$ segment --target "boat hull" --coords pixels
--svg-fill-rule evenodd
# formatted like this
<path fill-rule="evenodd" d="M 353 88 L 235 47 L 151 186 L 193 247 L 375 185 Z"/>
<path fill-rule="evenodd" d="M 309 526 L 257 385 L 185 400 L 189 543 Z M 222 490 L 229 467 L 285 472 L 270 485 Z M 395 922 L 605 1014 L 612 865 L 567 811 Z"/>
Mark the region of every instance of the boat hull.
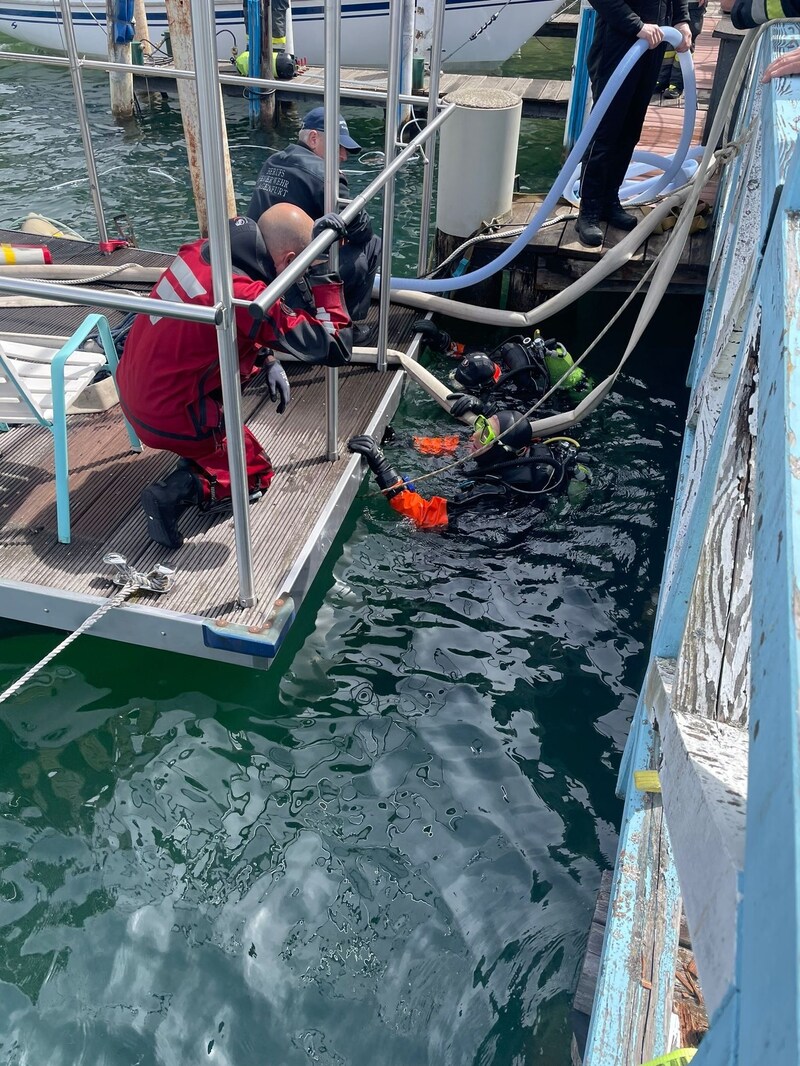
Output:
<path fill-rule="evenodd" d="M 529 39 L 560 6 L 561 0 L 447 0 L 444 39 L 445 68 L 497 67 Z M 389 30 L 388 1 L 371 3 L 342 3 L 342 66 L 386 68 Z M 60 16 L 51 0 L 18 0 L 9 4 L 0 1 L 0 32 L 20 41 L 48 50 L 64 51 Z M 322 6 L 315 0 L 299 0 L 292 6 L 292 26 L 295 54 L 315 65 L 323 65 L 324 55 Z M 86 56 L 104 58 L 107 54 L 105 0 L 83 0 L 72 8 L 79 53 Z M 217 42 L 220 60 L 229 59 L 234 45 L 239 52 L 247 46 L 241 2 L 216 3 Z M 160 43 L 167 28 L 165 5 L 157 0 L 146 4 L 150 39 L 155 44 Z M 497 17 L 482 30 L 495 13 Z"/>

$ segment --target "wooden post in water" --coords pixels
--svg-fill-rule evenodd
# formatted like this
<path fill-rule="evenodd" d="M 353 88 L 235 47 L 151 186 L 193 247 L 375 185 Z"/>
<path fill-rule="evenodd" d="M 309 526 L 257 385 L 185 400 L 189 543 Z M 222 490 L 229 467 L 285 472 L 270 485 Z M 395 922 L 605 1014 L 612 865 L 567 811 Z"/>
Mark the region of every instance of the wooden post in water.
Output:
<path fill-rule="evenodd" d="M 262 13 L 261 24 L 261 63 L 260 78 L 273 78 L 273 42 L 271 9 L 270 0 L 261 0 Z M 275 125 L 275 92 L 267 92 L 261 89 L 260 104 L 260 125 L 263 130 Z"/>
<path fill-rule="evenodd" d="M 208 221 L 207 204 L 201 164 L 201 150 L 198 106 L 196 84 L 194 80 L 179 79 L 178 84 L 179 101 L 187 145 L 187 151 L 193 190 L 201 235 L 205 236 L 208 232 Z M 195 70 L 190 7 L 190 0 L 166 0 L 166 8 L 175 68 Z M 223 124 L 222 136 L 223 144 L 223 159 L 228 218 L 236 216 L 236 208 L 226 131 Z"/>
<path fill-rule="evenodd" d="M 124 24 L 119 17 L 123 13 L 120 9 L 123 5 L 123 0 L 106 0 L 106 18 L 109 62 L 131 64 L 131 51 L 130 40 L 118 43 L 119 30 Z M 133 86 L 133 76 L 129 73 L 110 71 L 109 78 L 112 116 L 123 118 L 131 117 L 134 109 Z"/>
<path fill-rule="evenodd" d="M 153 47 L 150 37 L 145 4 L 145 0 L 134 0 L 134 16 L 135 40 L 141 44 L 143 56 L 147 57 L 151 55 L 153 51 Z"/>

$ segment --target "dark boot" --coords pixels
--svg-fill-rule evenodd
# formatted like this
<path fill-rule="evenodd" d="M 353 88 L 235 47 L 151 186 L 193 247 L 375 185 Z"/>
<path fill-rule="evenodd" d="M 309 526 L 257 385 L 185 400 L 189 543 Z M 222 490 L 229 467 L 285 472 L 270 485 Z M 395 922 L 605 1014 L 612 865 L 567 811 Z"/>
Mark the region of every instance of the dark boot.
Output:
<path fill-rule="evenodd" d="M 617 201 L 609 206 L 602 216 L 612 227 L 626 231 L 634 229 L 638 222 L 636 216 L 624 209 L 620 203 Z"/>
<path fill-rule="evenodd" d="M 178 549 L 183 543 L 183 538 L 177 527 L 178 520 L 188 506 L 200 503 L 200 491 L 197 479 L 188 469 L 178 468 L 164 479 L 147 487 L 142 491 L 140 499 L 147 519 L 148 534 L 152 540 L 170 549 Z"/>
<path fill-rule="evenodd" d="M 231 497 L 228 496 L 220 500 L 216 499 L 208 499 L 200 503 L 199 508 L 202 514 L 211 515 L 223 515 L 231 513 L 233 509 Z M 251 505 L 263 498 L 264 492 L 258 485 L 249 488 L 248 495 L 248 501 Z"/>
<path fill-rule="evenodd" d="M 592 205 L 582 203 L 576 223 L 576 229 L 579 241 L 587 247 L 599 247 L 603 241 L 603 231 L 599 225 L 600 217 L 599 210 Z"/>
<path fill-rule="evenodd" d="M 353 344 L 356 346 L 365 346 L 372 335 L 373 327 L 364 322 L 353 322 Z"/>

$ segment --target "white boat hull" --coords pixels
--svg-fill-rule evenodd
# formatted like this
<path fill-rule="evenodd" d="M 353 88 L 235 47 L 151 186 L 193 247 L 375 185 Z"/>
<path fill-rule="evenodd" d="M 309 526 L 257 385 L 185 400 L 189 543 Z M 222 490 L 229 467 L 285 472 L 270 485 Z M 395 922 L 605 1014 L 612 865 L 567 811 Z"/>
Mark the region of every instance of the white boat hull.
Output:
<path fill-rule="evenodd" d="M 466 0 L 447 0 L 444 34 L 444 55 L 453 57 L 444 66 L 461 69 L 466 66 L 496 66 L 508 58 L 533 35 L 560 6 L 562 0 Z M 360 3 L 345 0 L 342 6 L 342 66 L 386 68 L 389 30 L 388 1 Z M 64 51 L 60 15 L 52 0 L 0 0 L 0 32 L 22 42 L 53 51 Z M 292 24 L 295 54 L 316 66 L 324 63 L 322 6 L 315 0 L 296 0 L 292 7 Z M 73 18 L 79 50 L 82 55 L 103 58 L 107 55 L 105 0 L 82 0 L 73 4 Z M 246 40 L 241 1 L 227 2 L 216 3 L 217 42 L 220 59 L 229 59 L 234 41 L 238 51 L 246 48 Z M 146 3 L 150 38 L 155 45 L 162 40 L 167 24 L 164 3 L 155 0 Z M 496 13 L 494 21 L 470 40 Z"/>

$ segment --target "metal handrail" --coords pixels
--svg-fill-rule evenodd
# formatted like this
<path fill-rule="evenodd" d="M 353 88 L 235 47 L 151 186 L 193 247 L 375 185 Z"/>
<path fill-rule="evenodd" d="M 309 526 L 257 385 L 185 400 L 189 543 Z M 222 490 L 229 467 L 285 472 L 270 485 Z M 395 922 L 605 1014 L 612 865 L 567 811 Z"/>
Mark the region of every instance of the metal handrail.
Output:
<path fill-rule="evenodd" d="M 387 75 L 387 105 L 385 115 L 385 171 L 388 175 L 383 198 L 381 265 L 381 277 L 387 279 L 391 277 L 395 192 L 394 172 L 390 168 L 397 149 L 398 129 L 398 99 L 400 88 L 400 50 L 402 33 L 403 5 L 397 0 L 390 7 L 389 61 Z M 390 294 L 389 285 L 382 285 L 380 293 L 377 347 L 377 369 L 382 372 L 386 370 L 387 358 Z"/>
<path fill-rule="evenodd" d="M 79 58 L 76 63 L 77 68 L 81 69 L 129 73 L 145 78 L 149 76 L 180 80 L 190 80 L 195 78 L 195 71 L 167 66 L 153 66 L 138 64 L 113 63 L 106 60 Z M 276 89 L 291 95 L 305 96 L 312 95 L 324 96 L 324 84 L 318 85 L 306 83 L 219 73 L 220 84 L 256 88 Z M 3 59 L 64 67 L 70 67 L 70 62 L 67 57 L 26 53 L 10 53 L 3 53 Z M 383 90 L 348 89 L 348 98 L 356 102 L 384 102 L 387 98 L 387 92 Z M 398 99 L 402 103 L 416 105 L 427 105 L 429 98 L 427 94 L 401 94 Z"/>
<path fill-rule="evenodd" d="M 6 293 L 90 306 L 98 306 L 117 310 L 137 312 L 159 317 L 166 317 L 215 325 L 222 321 L 224 312 L 222 304 L 210 306 L 176 303 L 153 298 L 106 290 L 97 290 L 81 286 L 66 285 L 0 275 L 0 293 Z"/>
<path fill-rule="evenodd" d="M 70 14 L 69 0 L 57 0 L 64 28 L 64 33 L 68 50 L 68 60 L 75 99 L 80 132 L 86 160 L 88 182 L 97 222 L 101 245 L 108 245 L 108 235 L 99 186 L 99 181 L 86 111 L 80 69 L 77 60 L 78 53 L 74 27 Z"/>
<path fill-rule="evenodd" d="M 436 143 L 434 139 L 424 160 L 423 184 L 420 217 L 420 225 L 417 275 L 422 276 L 427 270 L 430 221 L 433 187 L 434 166 L 436 155 Z M 445 0 L 435 0 L 432 31 L 430 69 L 428 90 L 427 123 L 431 123 L 435 117 L 436 111 L 439 105 L 440 61 L 443 48 L 443 37 L 445 6 Z"/>
<path fill-rule="evenodd" d="M 225 178 L 219 162 L 223 157 L 225 147 L 221 92 L 217 83 L 214 0 L 191 0 L 192 27 L 202 167 L 207 196 L 209 239 L 208 243 L 214 298 L 224 309 L 222 321 L 216 325 L 230 478 L 240 604 L 248 608 L 257 602 L 253 572 L 252 547 L 250 532 L 248 479 L 245 452 L 236 316 L 232 311 L 233 286 Z"/>
<path fill-rule="evenodd" d="M 180 304 L 100 290 L 0 277 L 0 291 L 119 309 L 212 324 L 217 328 L 223 399 L 226 411 L 240 604 L 248 607 L 256 603 L 253 574 L 235 315 L 230 258 L 230 241 L 226 213 L 221 205 L 227 202 L 218 165 L 223 149 L 220 83 L 275 88 L 288 92 L 320 94 L 326 97 L 326 117 L 335 116 L 335 121 L 326 122 L 326 139 L 336 144 L 326 169 L 326 205 L 338 203 L 338 110 L 340 69 L 337 55 L 323 87 L 293 86 L 286 82 L 219 74 L 213 33 L 214 0 L 191 0 L 196 72 L 165 68 L 159 73 L 177 79 L 196 79 L 204 179 L 209 189 L 209 238 L 215 305 L 211 308 Z M 400 103 L 429 103 L 428 116 L 439 106 L 436 98 L 402 96 L 397 83 L 397 60 L 390 59 L 386 92 L 358 91 L 358 99 L 387 102 L 387 164 L 381 174 L 340 211 L 345 222 L 350 222 L 378 192 L 388 185 L 384 206 L 384 278 L 390 275 L 394 176 L 455 110 L 455 104 L 443 108 L 400 153 L 390 160 L 397 142 L 397 110 Z M 80 83 L 80 68 L 141 74 L 147 69 L 137 65 L 78 59 L 73 33 L 67 33 L 68 58 L 9 52 L 9 60 L 70 67 L 82 131 L 89 128 Z M 317 238 L 247 307 L 254 317 L 259 319 L 336 239 L 336 234 L 328 229 Z M 336 373 L 328 370 L 328 455 L 335 459 L 338 434 L 338 402 Z M 382 287 L 378 346 L 385 351 L 388 330 L 389 284 Z M 93 151 L 90 139 L 83 139 L 91 175 L 93 164 Z M 102 240 L 105 229 L 101 205 L 97 218 Z M 327 0 L 326 5 L 334 9 L 341 0 Z M 99 186 L 95 177 L 95 191 L 99 202 Z M 399 37 L 399 19 L 395 35 Z"/>
<path fill-rule="evenodd" d="M 344 221 L 348 224 L 384 186 L 425 141 L 434 134 L 456 109 L 457 104 L 449 104 L 441 110 L 434 120 L 421 131 L 369 185 L 364 191 L 352 199 L 340 213 Z M 288 289 L 305 271 L 315 259 L 319 258 L 336 238 L 333 231 L 325 231 L 307 246 L 292 262 L 248 307 L 253 317 L 261 317 Z"/>
<path fill-rule="evenodd" d="M 338 210 L 340 169 L 339 120 L 341 39 L 341 0 L 324 0 L 324 42 L 326 62 L 324 72 L 324 132 L 325 144 L 324 167 L 324 199 L 323 206 L 326 213 Z M 326 454 L 328 461 L 335 461 L 338 456 L 338 424 L 339 418 L 338 369 L 329 366 L 326 370 Z M 339 270 L 339 242 L 332 242 L 329 251 L 330 270 L 335 273 Z"/>

